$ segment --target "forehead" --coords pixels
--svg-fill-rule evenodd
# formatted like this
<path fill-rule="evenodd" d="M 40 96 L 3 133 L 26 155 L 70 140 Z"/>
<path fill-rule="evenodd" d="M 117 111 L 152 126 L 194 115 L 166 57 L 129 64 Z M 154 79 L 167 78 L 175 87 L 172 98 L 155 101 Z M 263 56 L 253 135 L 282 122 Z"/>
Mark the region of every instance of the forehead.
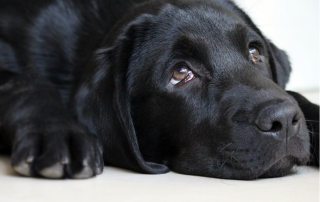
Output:
<path fill-rule="evenodd" d="M 190 1 L 184 0 L 188 3 L 176 5 L 168 4 L 162 8 L 160 12 L 153 18 L 152 23 L 144 37 L 140 45 L 136 47 L 137 51 L 132 57 L 132 66 L 139 67 L 144 72 L 146 67 L 156 75 L 164 69 L 169 70 L 170 66 L 169 61 L 173 63 L 178 60 L 194 61 L 199 62 L 200 66 L 203 65 L 208 70 L 210 75 L 217 74 L 230 74 L 241 67 L 240 63 L 246 66 L 248 54 L 246 49 L 247 47 L 248 38 L 264 39 L 235 11 L 233 6 L 223 2 L 228 1 Z"/>
<path fill-rule="evenodd" d="M 213 57 L 219 57 L 223 54 L 227 53 L 231 51 L 240 53 L 239 49 L 247 46 L 246 42 L 249 36 L 254 36 L 259 40 L 259 35 L 239 16 L 231 5 L 217 1 L 210 2 L 202 1 L 201 2 L 195 1 L 180 5 L 166 5 L 157 16 L 154 28 L 149 36 L 149 39 L 152 44 L 157 44 L 157 46 L 150 47 L 150 49 L 156 48 L 158 50 L 150 51 L 151 52 L 158 52 L 161 48 L 165 49 L 163 53 L 175 47 L 175 43 L 180 42 L 185 43 L 180 38 L 186 38 L 195 43 L 189 43 L 192 47 L 196 46 L 201 48 Z"/>
<path fill-rule="evenodd" d="M 143 36 L 143 40 L 139 40 L 136 50 L 131 59 L 132 75 L 148 74 L 152 75 L 153 80 L 160 80 L 165 82 L 168 75 L 171 75 L 173 65 L 183 61 L 191 62 L 194 68 L 199 68 L 197 74 L 204 72 L 203 76 L 210 78 L 218 78 L 222 80 L 225 78 L 233 78 L 233 73 L 238 73 L 241 68 L 248 66 L 249 61 L 247 49 L 248 45 L 248 38 L 252 39 L 254 38 L 263 41 L 262 35 L 238 14 L 231 5 L 217 1 L 206 2 L 205 0 L 199 1 L 194 0 L 182 5 L 174 5 L 170 4 L 165 6 L 161 10 L 156 16 L 152 16 L 152 22 Z M 138 83 L 143 83 L 144 80 L 139 79 Z"/>
<path fill-rule="evenodd" d="M 148 54 L 158 54 L 160 52 L 164 55 L 172 56 L 181 53 L 184 48 L 188 48 L 193 56 L 199 55 L 204 57 L 200 58 L 201 62 L 205 61 L 212 64 L 217 64 L 214 66 L 225 66 L 226 61 L 216 61 L 217 58 L 238 58 L 243 57 L 243 53 L 240 49 L 247 46 L 246 44 L 248 33 L 256 35 L 254 31 L 250 28 L 242 18 L 237 15 L 230 5 L 215 2 L 207 3 L 203 1 L 200 2 L 193 2 L 182 5 L 166 5 L 157 16 L 155 29 L 150 36 L 151 44 L 148 49 Z M 228 66 L 235 66 L 231 64 Z"/>
<path fill-rule="evenodd" d="M 164 7 L 158 16 L 158 23 L 162 25 L 161 27 L 162 31 L 167 32 L 169 31 L 173 33 L 180 34 L 185 34 L 197 36 L 220 38 L 229 34 L 230 33 L 235 33 L 235 29 L 246 29 L 247 26 L 244 20 L 236 14 L 235 10 L 229 5 L 225 3 L 218 2 L 199 2 L 195 1 L 182 5 L 176 6 L 172 5 L 168 5 Z"/>

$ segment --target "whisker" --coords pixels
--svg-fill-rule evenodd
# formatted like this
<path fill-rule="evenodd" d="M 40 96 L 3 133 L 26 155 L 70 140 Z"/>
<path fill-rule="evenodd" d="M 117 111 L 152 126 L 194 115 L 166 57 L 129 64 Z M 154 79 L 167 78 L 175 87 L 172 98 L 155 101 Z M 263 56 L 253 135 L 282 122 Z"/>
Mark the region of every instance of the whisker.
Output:
<path fill-rule="evenodd" d="M 230 156 L 232 157 L 230 158 L 236 160 L 242 167 L 242 165 L 239 161 L 238 159 L 233 156 Z"/>
<path fill-rule="evenodd" d="M 234 143 L 230 143 L 226 145 L 218 152 L 220 153 L 226 148 Z"/>
<path fill-rule="evenodd" d="M 229 159 L 226 159 L 219 169 L 218 173 L 219 172 L 220 172 L 221 169 L 225 164 L 228 160 Z"/>
<path fill-rule="evenodd" d="M 315 160 L 316 162 L 318 158 L 319 160 L 319 152 L 318 154 L 315 148 L 311 143 L 312 142 L 317 141 L 316 135 L 319 135 L 319 133 L 314 131 L 314 129 L 313 124 L 307 124 L 309 129 L 310 128 L 311 126 L 311 131 L 309 130 L 310 138 L 310 147 L 309 154 L 310 152 L 309 162 L 313 162 Z M 307 120 L 310 122 L 319 122 L 317 121 L 313 121 Z M 311 152 L 312 151 L 314 152 Z"/>
<path fill-rule="evenodd" d="M 304 147 L 303 147 L 301 142 L 297 139 L 292 139 L 292 141 L 294 141 L 299 147 L 299 149 L 303 149 L 301 150 L 306 151 Z M 309 142 L 310 146 L 313 146 L 310 144 Z"/>
<path fill-rule="evenodd" d="M 245 12 L 250 13 L 252 9 L 256 6 L 257 6 L 257 4 L 261 2 L 258 1 L 256 2 L 248 9 L 247 10 L 247 11 Z"/>
<path fill-rule="evenodd" d="M 306 122 L 315 122 L 319 123 L 319 121 L 313 120 L 306 120 Z"/>
<path fill-rule="evenodd" d="M 311 123 L 311 127 L 312 133 L 310 130 L 309 133 L 311 134 L 310 137 L 310 147 L 311 151 L 312 151 L 314 152 L 310 152 L 310 157 L 309 162 L 318 161 L 319 161 L 319 154 L 317 150 L 316 152 L 315 146 L 311 144 L 311 142 L 320 141 L 316 139 L 319 139 L 315 136 L 319 134 L 318 133 L 313 131 L 315 130 L 314 129 L 312 124 Z"/>
<path fill-rule="evenodd" d="M 317 156 L 317 152 L 315 150 L 312 154 L 310 151 L 310 150 L 305 149 L 301 144 L 301 142 L 296 139 L 293 139 L 293 140 L 298 146 L 301 151 L 302 149 L 302 152 L 306 152 L 309 153 L 310 157 L 310 160 L 315 158 Z M 310 148 L 314 148 L 314 147 L 310 142 Z"/>
<path fill-rule="evenodd" d="M 319 133 L 309 131 L 310 134 L 313 134 L 314 135 Z"/>
<path fill-rule="evenodd" d="M 234 171 L 236 171 L 236 170 L 233 163 L 233 158 L 232 154 L 234 153 L 234 150 L 230 156 L 231 158 L 231 164 L 233 168 Z"/>

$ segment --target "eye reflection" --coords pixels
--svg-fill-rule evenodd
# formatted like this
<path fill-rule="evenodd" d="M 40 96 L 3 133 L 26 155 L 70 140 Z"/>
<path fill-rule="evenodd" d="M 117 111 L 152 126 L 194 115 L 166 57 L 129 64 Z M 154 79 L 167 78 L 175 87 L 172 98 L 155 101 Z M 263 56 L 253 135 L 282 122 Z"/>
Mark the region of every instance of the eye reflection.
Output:
<path fill-rule="evenodd" d="M 255 63 L 261 62 L 260 53 L 259 48 L 258 48 L 255 46 L 250 46 L 249 49 L 250 56 L 250 60 L 254 62 Z"/>

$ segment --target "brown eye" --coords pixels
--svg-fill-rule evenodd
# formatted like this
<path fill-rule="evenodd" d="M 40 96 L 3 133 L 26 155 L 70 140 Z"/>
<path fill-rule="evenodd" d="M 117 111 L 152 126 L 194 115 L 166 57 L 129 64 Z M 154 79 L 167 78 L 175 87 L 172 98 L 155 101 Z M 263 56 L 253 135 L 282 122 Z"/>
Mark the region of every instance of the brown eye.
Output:
<path fill-rule="evenodd" d="M 180 81 L 182 80 L 188 75 L 189 69 L 187 67 L 183 66 L 180 66 L 176 68 L 175 69 L 173 73 L 173 79 L 178 80 L 176 81 Z"/>
<path fill-rule="evenodd" d="M 195 78 L 193 72 L 185 65 L 178 65 L 174 70 L 171 81 L 170 82 L 174 85 L 181 85 Z"/>
<path fill-rule="evenodd" d="M 251 60 L 255 63 L 257 63 L 261 61 L 260 56 L 260 52 L 258 47 L 252 45 L 252 46 L 249 47 L 250 59 Z"/>

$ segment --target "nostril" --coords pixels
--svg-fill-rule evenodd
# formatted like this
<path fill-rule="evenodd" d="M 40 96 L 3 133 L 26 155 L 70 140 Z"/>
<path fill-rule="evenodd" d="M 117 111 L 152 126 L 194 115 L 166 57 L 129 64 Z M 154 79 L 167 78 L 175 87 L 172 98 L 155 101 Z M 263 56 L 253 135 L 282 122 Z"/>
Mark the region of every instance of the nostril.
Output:
<path fill-rule="evenodd" d="M 300 130 L 301 120 L 303 120 L 303 115 L 297 108 L 294 104 L 287 102 L 283 102 L 283 103 L 272 105 L 263 106 L 258 112 L 258 114 L 254 122 L 259 130 L 259 134 L 263 135 L 272 136 L 277 140 L 282 141 L 287 138 L 287 139 L 292 137 L 298 134 L 299 130 Z"/>
<path fill-rule="evenodd" d="M 297 125 L 300 119 L 301 119 L 300 115 L 295 115 L 292 121 L 292 125 Z"/>
<path fill-rule="evenodd" d="M 276 121 L 272 123 L 272 128 L 267 132 L 278 132 L 282 130 L 282 126 L 281 122 L 277 121 Z"/>
<path fill-rule="evenodd" d="M 261 122 L 257 124 L 258 128 L 263 132 L 278 132 L 282 130 L 283 126 L 280 121 L 275 121 L 271 122 L 271 121 L 269 122 Z"/>

